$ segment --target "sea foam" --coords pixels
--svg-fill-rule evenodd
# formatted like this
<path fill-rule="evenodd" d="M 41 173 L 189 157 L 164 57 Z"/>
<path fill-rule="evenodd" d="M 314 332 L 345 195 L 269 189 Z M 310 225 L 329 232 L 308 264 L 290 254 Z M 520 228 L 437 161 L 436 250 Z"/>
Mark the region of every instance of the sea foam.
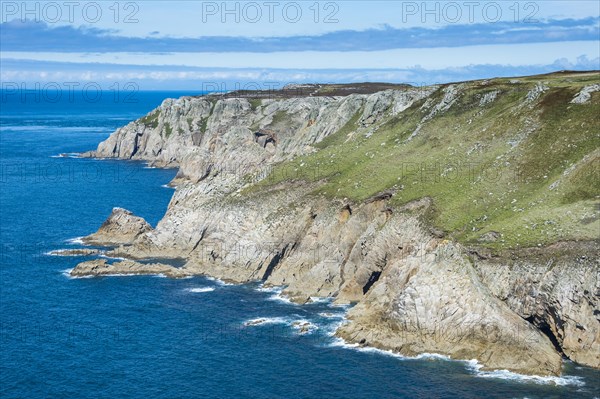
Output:
<path fill-rule="evenodd" d="M 58 155 L 53 155 L 49 157 L 53 158 L 80 158 L 81 154 L 79 153 L 62 153 Z"/>
<path fill-rule="evenodd" d="M 72 244 L 85 245 L 85 243 L 83 240 L 84 237 L 82 235 L 81 237 L 77 237 L 65 240 L 67 241 L 65 242 Z"/>
<path fill-rule="evenodd" d="M 99 254 L 98 257 L 103 258 L 110 260 L 114 260 L 121 261 L 125 260 L 127 258 L 121 257 L 114 257 L 103 254 Z"/>
<path fill-rule="evenodd" d="M 299 335 L 303 335 L 310 334 L 319 329 L 319 327 L 310 321 L 305 319 L 298 319 L 287 317 L 259 317 L 244 321 L 242 324 L 246 327 L 252 327 L 266 325 L 282 324 L 293 329 L 295 333 Z"/>
<path fill-rule="evenodd" d="M 332 297 L 319 297 L 311 296 L 310 299 L 309 304 L 312 303 L 318 304 L 325 303 L 332 303 L 333 299 Z"/>
<path fill-rule="evenodd" d="M 228 283 L 220 279 L 214 277 L 206 276 L 205 278 L 208 280 L 213 282 L 221 286 L 231 286 L 235 284 L 229 283 Z"/>
<path fill-rule="evenodd" d="M 330 347 L 340 347 L 366 353 L 373 353 L 393 357 L 402 360 L 430 360 L 453 361 L 461 362 L 466 364 L 466 368 L 473 372 L 475 376 L 483 378 L 494 378 L 515 381 L 514 382 L 544 384 L 542 385 L 553 384 L 559 386 L 584 386 L 585 384 L 582 377 L 574 376 L 546 376 L 526 375 L 504 370 L 485 371 L 481 370 L 483 366 L 476 360 L 455 360 L 445 355 L 433 353 L 424 353 L 414 356 L 406 356 L 387 350 L 380 349 L 347 342 L 341 338 L 335 337 L 332 343 L 329 344 Z"/>
<path fill-rule="evenodd" d="M 290 319 L 281 317 L 260 317 L 258 318 L 250 319 L 243 322 L 243 325 L 248 327 L 264 325 L 275 324 L 288 324 L 290 323 Z"/>
<path fill-rule="evenodd" d="M 211 292 L 215 290 L 215 288 L 213 287 L 197 287 L 193 288 L 189 288 L 185 289 L 185 291 L 195 293 L 200 293 Z"/>
<path fill-rule="evenodd" d="M 574 376 L 548 376 L 526 375 L 513 372 L 506 370 L 501 370 L 485 371 L 481 370 L 483 366 L 476 359 L 466 361 L 468 369 L 474 372 L 477 377 L 488 378 L 494 378 L 508 380 L 525 383 L 552 384 L 559 386 L 584 386 L 585 384 L 582 377 Z"/>
<path fill-rule="evenodd" d="M 85 276 L 73 276 L 70 274 L 73 269 L 74 268 L 68 268 L 70 269 L 65 269 L 60 271 L 62 275 L 68 279 L 85 279 L 92 278 L 95 277 L 91 275 Z"/>
<path fill-rule="evenodd" d="M 267 299 L 271 301 L 276 301 L 292 305 L 298 305 L 290 300 L 287 296 L 283 295 L 282 292 L 285 287 L 281 286 L 265 287 L 262 284 L 254 290 L 259 292 L 272 293 Z"/>

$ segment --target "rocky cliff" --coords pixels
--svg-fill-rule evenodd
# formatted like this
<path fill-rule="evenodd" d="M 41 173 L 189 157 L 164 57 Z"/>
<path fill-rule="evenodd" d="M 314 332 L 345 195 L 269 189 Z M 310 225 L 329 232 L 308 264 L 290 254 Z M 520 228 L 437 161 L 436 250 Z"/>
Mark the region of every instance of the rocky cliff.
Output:
<path fill-rule="evenodd" d="M 204 274 L 239 283 L 260 280 L 269 285 L 285 285 L 284 293 L 297 302 L 310 301 L 312 297 L 334 297 L 337 302 L 356 303 L 338 334 L 346 340 L 410 355 L 426 352 L 442 353 L 457 359 L 477 359 L 489 369 L 506 369 L 526 374 L 559 375 L 563 356 L 593 367 L 600 367 L 600 260 L 597 253 L 600 205 L 596 171 L 600 157 L 598 73 L 565 73 L 530 78 L 493 80 L 427 87 L 360 85 L 329 85 L 296 87 L 277 92 L 233 93 L 165 100 L 155 111 L 117 130 L 95 150 L 83 156 L 143 160 L 157 166 L 177 166 L 176 190 L 164 217 L 154 229 L 138 218 L 119 208 L 88 241 L 114 246 L 112 253 L 132 259 L 167 257 L 186 259 L 184 268 L 127 261 L 109 265 L 97 261 L 85 262 L 73 270 L 74 275 L 98 275 L 110 273 L 162 273 L 175 277 Z"/>

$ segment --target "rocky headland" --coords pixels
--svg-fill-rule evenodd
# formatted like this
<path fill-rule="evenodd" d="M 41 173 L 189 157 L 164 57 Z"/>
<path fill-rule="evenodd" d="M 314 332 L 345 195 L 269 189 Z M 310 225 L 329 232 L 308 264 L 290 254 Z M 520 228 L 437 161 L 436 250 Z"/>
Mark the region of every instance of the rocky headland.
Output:
<path fill-rule="evenodd" d="M 128 258 L 111 264 L 105 259 L 82 262 L 70 273 L 74 276 L 125 274 L 162 274 L 172 277 L 206 275 L 237 283 L 263 281 L 266 286 L 284 286 L 283 294 L 301 304 L 313 297 L 333 297 L 337 302 L 356 304 L 336 334 L 348 341 L 410 355 L 427 352 L 443 354 L 455 359 L 477 359 L 487 369 L 505 369 L 524 374 L 559 375 L 564 357 L 600 369 L 600 260 L 598 256 L 600 197 L 596 178 L 600 158 L 599 73 L 563 73 L 535 77 L 491 80 L 422 87 L 399 85 L 305 85 L 274 92 L 243 92 L 168 99 L 149 114 L 117 130 L 86 157 L 143 160 L 155 166 L 180 168 L 172 184 L 176 189 L 165 215 L 155 228 L 125 209 L 116 208 L 97 232 L 83 239 L 86 243 L 108 247 L 106 255 Z M 134 261 L 168 257 L 185 259 L 184 267 Z"/>

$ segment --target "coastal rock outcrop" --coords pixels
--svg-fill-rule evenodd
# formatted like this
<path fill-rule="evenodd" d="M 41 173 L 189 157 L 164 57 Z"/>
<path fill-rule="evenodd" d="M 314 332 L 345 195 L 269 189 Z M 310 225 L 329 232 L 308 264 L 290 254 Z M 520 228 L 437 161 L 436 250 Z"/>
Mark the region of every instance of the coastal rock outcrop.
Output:
<path fill-rule="evenodd" d="M 183 270 L 169 265 L 158 263 L 142 263 L 130 260 L 124 260 L 110 264 L 106 259 L 97 259 L 79 263 L 69 274 L 73 277 L 79 277 L 121 275 L 163 275 L 174 278 L 181 278 L 190 275 Z"/>
<path fill-rule="evenodd" d="M 102 253 L 102 251 L 97 249 L 83 248 L 78 248 L 74 249 L 68 249 L 54 250 L 49 252 L 50 255 L 57 256 L 85 256 L 98 255 Z"/>
<path fill-rule="evenodd" d="M 524 212 L 516 188 L 493 209 L 488 202 L 497 195 L 494 185 L 469 169 L 469 177 L 457 188 L 447 185 L 451 178 L 461 178 L 456 164 L 439 168 L 410 164 L 400 171 L 414 172 L 422 179 L 409 183 L 406 175 L 390 172 L 390 163 L 402 163 L 401 147 L 409 145 L 422 157 L 452 154 L 469 163 L 469 157 L 489 151 L 492 156 L 478 160 L 496 169 L 526 166 L 538 173 L 540 160 L 535 158 L 528 165 L 519 158 L 536 146 L 531 143 L 542 123 L 540 116 L 553 104 L 586 110 L 597 102 L 597 93 L 591 89 L 568 90 L 545 79 L 544 84 L 495 81 L 417 88 L 404 86 L 381 91 L 339 95 L 342 89 L 310 87 L 311 96 L 252 97 L 233 93 L 165 100 L 155 111 L 119 129 L 93 151 L 83 156 L 141 160 L 160 166 L 180 168 L 171 184 L 176 188 L 168 208 L 155 229 L 128 211 L 117 208 L 97 232 L 85 238 L 84 242 L 115 247 L 106 254 L 140 259 L 163 257 L 186 259 L 184 268 L 127 261 L 108 264 L 104 259 L 81 263 L 71 272 L 75 276 L 121 274 L 207 275 L 234 282 L 263 281 L 265 286 L 285 286 L 282 294 L 301 304 L 315 297 L 333 297 L 337 303 L 356 303 L 337 335 L 349 341 L 411 355 L 427 352 L 442 353 L 456 359 L 477 359 L 487 369 L 506 369 L 524 374 L 557 375 L 561 369 L 561 355 L 590 366 L 599 367 L 599 263 L 593 242 L 568 255 L 540 243 L 539 253 L 505 252 L 497 256 L 494 247 L 506 244 L 505 222 Z M 495 137 L 485 116 L 496 105 L 526 126 L 534 126 L 525 138 L 515 141 Z M 484 188 L 466 205 L 456 202 L 444 218 L 460 227 L 457 232 L 431 225 L 432 216 L 440 213 L 439 201 L 450 201 L 479 185 Z M 591 210 L 569 224 L 590 230 L 597 222 L 593 197 L 586 196 L 581 203 Z M 580 178 L 595 159 L 593 154 L 554 167 L 578 169 L 568 179 Z M 406 193 L 413 186 L 419 188 L 428 177 L 437 182 L 438 202 L 425 190 Z M 459 220 L 466 206 L 481 208 L 482 214 L 472 220 Z M 471 144 L 443 141 L 469 130 Z M 534 197 L 538 205 L 550 191 L 556 196 L 567 184 L 555 190 L 542 190 Z M 535 189 L 549 177 L 540 171 L 541 176 L 517 176 L 535 181 Z M 584 194 L 565 191 L 556 203 Z M 481 247 L 469 248 L 457 243 L 466 237 Z M 384 191 L 369 191 L 374 180 L 383 182 Z M 502 216 L 487 230 L 486 222 L 492 213 Z M 568 103 L 581 90 L 587 94 L 575 105 Z M 523 125 L 514 125 L 505 135 L 519 135 Z M 354 199 L 338 193 L 348 187 L 354 188 Z M 335 166 L 361 172 L 346 177 Z M 313 163 L 304 162 L 311 154 L 322 154 Z M 545 159 L 554 156 L 555 147 L 549 145 Z M 339 183 L 335 190 L 325 185 L 326 180 Z M 446 137 L 437 136 L 452 121 Z M 341 150 L 330 143 L 350 143 Z M 377 165 L 365 165 L 366 160 L 378 160 Z M 386 140 L 378 137 L 387 130 Z"/>
<path fill-rule="evenodd" d="M 455 359 L 477 359 L 488 369 L 506 369 L 525 374 L 560 374 L 561 357 L 548 338 L 495 297 L 479 278 L 473 267 L 460 249 L 449 243 L 432 243 L 431 251 L 420 251 L 403 259 L 394 259 L 375 288 L 349 312 L 350 323 L 341 327 L 336 334 L 351 342 L 365 344 L 411 356 L 423 353 L 440 353 Z"/>
<path fill-rule="evenodd" d="M 529 249 L 516 252 L 508 256 L 476 261 L 476 268 L 483 281 L 494 295 L 505 303 L 516 313 L 533 324 L 550 337 L 556 347 L 566 356 L 574 361 L 600 369 L 600 259 L 582 255 L 597 251 L 596 243 L 574 242 L 561 242 L 544 249 Z"/>
<path fill-rule="evenodd" d="M 432 235 L 418 219 L 429 208 L 430 202 L 425 200 L 406 205 L 414 214 L 390 213 L 387 196 L 361 205 L 351 206 L 333 203 L 325 199 L 306 198 L 306 187 L 287 185 L 269 193 L 248 194 L 243 201 L 199 206 L 194 213 L 203 223 L 198 245 L 188 244 L 187 263 L 181 270 L 167 270 L 117 264 L 113 267 L 86 262 L 76 268 L 78 275 L 102 275 L 120 273 L 161 273 L 171 276 L 203 274 L 234 282 L 263 280 L 267 286 L 286 286 L 282 293 L 300 304 L 314 297 L 335 297 L 339 303 L 359 302 L 349 314 L 351 323 L 341 328 L 337 335 L 351 342 L 359 342 L 409 355 L 425 352 L 443 353 L 457 359 L 478 359 L 488 368 L 500 368 L 528 374 L 560 374 L 561 358 L 550 339 L 497 298 L 482 281 L 461 248 Z M 157 244 L 147 245 L 147 238 L 133 245 L 118 247 L 118 253 L 137 257 L 156 256 Z"/>
<path fill-rule="evenodd" d="M 125 209 L 116 207 L 108 218 L 102 225 L 97 232 L 83 238 L 81 240 L 88 244 L 105 245 L 113 245 L 130 244 L 141 235 L 153 231 L 152 227 L 142 218 L 136 216 L 131 212 Z"/>

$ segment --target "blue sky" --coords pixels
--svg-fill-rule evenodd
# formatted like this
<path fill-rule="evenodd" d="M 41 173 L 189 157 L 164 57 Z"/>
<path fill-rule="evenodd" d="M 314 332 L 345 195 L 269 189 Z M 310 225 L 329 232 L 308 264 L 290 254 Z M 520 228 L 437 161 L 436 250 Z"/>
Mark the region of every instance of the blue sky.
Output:
<path fill-rule="evenodd" d="M 0 74 L 3 84 L 21 83 L 31 87 L 49 82 L 97 82 L 102 85 L 133 82 L 143 89 L 229 89 L 249 87 L 280 87 L 288 83 L 386 81 L 425 84 L 500 76 L 527 75 L 566 69 L 584 70 L 600 69 L 600 1 L 546 1 L 537 2 L 525 1 L 449 1 L 444 2 L 402 1 L 323 1 L 177 2 L 155 1 L 121 2 L 0 2 Z"/>

